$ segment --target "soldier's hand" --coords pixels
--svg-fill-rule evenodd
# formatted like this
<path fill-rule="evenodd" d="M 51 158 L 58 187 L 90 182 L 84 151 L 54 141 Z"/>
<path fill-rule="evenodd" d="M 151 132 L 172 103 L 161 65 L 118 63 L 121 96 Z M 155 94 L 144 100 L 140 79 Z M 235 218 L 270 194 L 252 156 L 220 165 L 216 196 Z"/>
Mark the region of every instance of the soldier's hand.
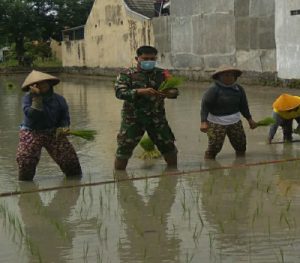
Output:
<path fill-rule="evenodd" d="M 162 95 L 161 93 L 154 89 L 149 87 L 145 87 L 147 88 L 143 88 L 137 89 L 137 94 L 141 96 L 156 96 L 161 97 Z"/>
<path fill-rule="evenodd" d="M 172 88 L 168 89 L 164 91 L 161 92 L 161 94 L 165 97 L 169 99 L 176 99 L 178 96 L 179 95 L 179 91 L 175 88 Z"/>

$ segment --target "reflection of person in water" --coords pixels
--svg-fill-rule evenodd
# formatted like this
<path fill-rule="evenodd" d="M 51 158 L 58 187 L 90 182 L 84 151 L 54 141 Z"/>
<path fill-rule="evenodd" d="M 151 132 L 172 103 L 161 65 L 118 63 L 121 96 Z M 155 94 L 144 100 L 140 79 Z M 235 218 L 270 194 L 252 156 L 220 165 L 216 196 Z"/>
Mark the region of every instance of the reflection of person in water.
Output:
<path fill-rule="evenodd" d="M 249 171 L 246 167 L 236 168 L 244 163 L 238 158 L 232 163 L 233 169 L 216 169 L 221 167 L 220 163 L 213 161 L 209 161 L 208 166 L 211 165 L 212 169 L 209 173 L 210 175 L 203 184 L 202 192 L 202 206 L 207 220 L 212 227 L 216 226 L 220 235 L 224 229 L 224 232 L 229 235 L 223 236 L 222 243 L 227 243 L 234 242 L 245 233 L 244 229 L 244 224 L 249 222 L 244 218 L 249 214 L 250 206 L 250 200 L 253 189 L 255 189 L 255 183 L 250 179 L 253 177 L 247 177 L 247 172 Z"/>
<path fill-rule="evenodd" d="M 167 231 L 168 216 L 175 199 L 177 180 L 177 176 L 166 176 L 160 178 L 157 186 L 154 192 L 151 196 L 147 204 L 142 200 L 142 196 L 139 195 L 132 181 L 119 182 L 117 185 L 118 189 L 118 198 L 122 208 L 122 220 L 126 225 L 126 243 L 121 240 L 120 245 L 120 259 L 122 263 L 125 258 L 128 262 L 144 260 L 144 262 L 164 262 L 165 259 L 169 262 L 179 262 L 179 246 L 180 240 L 173 236 L 168 236 Z M 118 172 L 117 179 L 123 176 L 123 178 L 128 178 L 126 172 Z"/>
<path fill-rule="evenodd" d="M 39 256 L 43 262 L 65 262 L 64 258 L 62 254 L 66 251 L 72 249 L 72 239 L 74 238 L 75 232 L 74 226 L 69 223 L 67 219 L 70 215 L 71 210 L 75 205 L 80 193 L 80 187 L 76 187 L 71 190 L 61 190 L 57 191 L 54 197 L 49 204 L 46 205 L 42 202 L 40 194 L 37 192 L 30 194 L 20 194 L 19 205 L 24 225 L 25 234 L 33 248 L 34 253 L 30 253 L 32 258 L 28 261 L 33 262 L 36 262 Z M 31 190 L 36 190 L 39 188 L 33 183 L 28 183 L 20 182 L 20 190 L 27 190 L 29 185 Z"/>

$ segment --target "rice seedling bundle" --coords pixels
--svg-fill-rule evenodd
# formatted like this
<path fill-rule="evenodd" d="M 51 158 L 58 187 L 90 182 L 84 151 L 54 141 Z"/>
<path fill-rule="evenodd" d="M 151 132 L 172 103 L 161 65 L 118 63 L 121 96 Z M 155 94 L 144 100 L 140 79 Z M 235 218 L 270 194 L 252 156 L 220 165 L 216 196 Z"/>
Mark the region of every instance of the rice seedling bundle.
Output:
<path fill-rule="evenodd" d="M 98 133 L 94 130 L 71 130 L 67 133 L 74 136 L 80 137 L 89 141 L 91 141 L 95 139 L 95 135 Z"/>
<path fill-rule="evenodd" d="M 163 82 L 162 83 L 159 88 L 158 91 L 165 91 L 169 89 L 175 88 L 183 82 L 183 78 L 179 77 L 178 77 L 172 76 L 174 77 L 171 77 L 167 79 Z"/>
<path fill-rule="evenodd" d="M 59 136 L 59 134 L 71 135 L 79 137 L 89 141 L 91 141 L 95 139 L 95 135 L 98 133 L 94 130 L 70 130 L 66 128 L 57 128 L 56 132 L 56 136 Z"/>
<path fill-rule="evenodd" d="M 151 139 L 149 137 L 147 133 L 146 132 L 140 141 L 139 144 L 143 149 L 145 151 L 138 157 L 145 160 L 146 159 L 150 159 L 159 158 L 161 155 L 159 151 L 157 150 L 155 145 Z"/>
<path fill-rule="evenodd" d="M 262 126 L 269 126 L 273 124 L 275 124 L 275 119 L 271 117 L 267 117 L 257 122 L 257 127 Z"/>

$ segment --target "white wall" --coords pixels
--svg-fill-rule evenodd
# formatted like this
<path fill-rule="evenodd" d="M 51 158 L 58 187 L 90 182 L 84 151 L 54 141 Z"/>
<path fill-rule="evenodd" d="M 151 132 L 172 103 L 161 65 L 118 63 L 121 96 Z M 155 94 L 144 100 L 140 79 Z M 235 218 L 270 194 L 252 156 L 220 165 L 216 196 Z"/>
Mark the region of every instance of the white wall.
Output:
<path fill-rule="evenodd" d="M 293 10 L 300 10 L 300 0 L 276 0 L 276 6 L 275 10 L 276 14 L 275 23 L 276 36 L 277 58 L 277 69 L 279 78 L 288 79 L 300 78 L 300 15 L 291 16 L 290 11 Z"/>

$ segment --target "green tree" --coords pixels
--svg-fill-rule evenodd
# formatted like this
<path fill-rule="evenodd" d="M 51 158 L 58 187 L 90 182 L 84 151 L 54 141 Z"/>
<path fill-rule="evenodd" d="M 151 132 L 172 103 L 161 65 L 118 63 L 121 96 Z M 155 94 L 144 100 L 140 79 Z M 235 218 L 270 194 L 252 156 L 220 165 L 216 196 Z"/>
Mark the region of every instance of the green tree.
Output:
<path fill-rule="evenodd" d="M 0 44 L 5 41 L 15 45 L 16 56 L 20 64 L 25 52 L 24 45 L 25 41 L 33 41 L 31 40 L 45 41 L 53 38 L 57 40 L 61 40 L 61 31 L 66 27 L 72 27 L 85 24 L 87 18 L 92 7 L 94 0 L 0 0 Z"/>
<path fill-rule="evenodd" d="M 55 20 L 56 27 L 53 31 L 52 38 L 57 40 L 61 40 L 62 34 L 61 36 L 61 31 L 66 28 L 76 27 L 85 24 L 93 5 L 94 0 L 54 0 L 54 9 L 56 13 Z"/>

